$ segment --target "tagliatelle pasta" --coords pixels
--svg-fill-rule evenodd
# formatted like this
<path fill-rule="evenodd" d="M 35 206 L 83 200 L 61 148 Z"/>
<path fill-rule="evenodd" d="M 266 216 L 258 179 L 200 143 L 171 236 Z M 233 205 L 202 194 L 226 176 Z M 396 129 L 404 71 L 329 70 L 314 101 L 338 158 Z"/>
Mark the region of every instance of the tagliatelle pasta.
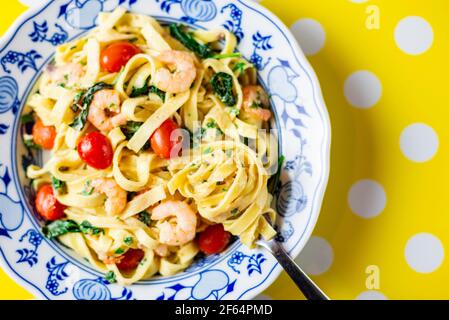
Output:
<path fill-rule="evenodd" d="M 211 225 L 221 224 L 227 232 L 238 237 L 246 246 L 253 247 L 260 236 L 270 240 L 276 233 L 265 219 L 266 214 L 275 222 L 276 214 L 271 207 L 272 198 L 267 183 L 278 167 L 277 140 L 269 130 L 269 97 L 257 83 L 256 69 L 236 51 L 237 38 L 226 29 L 191 31 L 180 25 L 161 25 L 151 17 L 129 13 L 121 7 L 110 13 L 101 13 L 98 18 L 99 26 L 83 38 L 57 48 L 54 62 L 48 66 L 28 100 L 27 109 L 35 121 L 48 132 L 54 132 L 50 154 L 43 166 L 29 165 L 27 175 L 37 192 L 36 209 L 48 222 L 44 229 L 46 236 L 57 239 L 107 275 L 107 279 L 126 285 L 155 275 L 170 276 L 186 269 L 202 249 L 198 236 Z M 52 183 L 53 207 L 43 206 L 40 193 L 42 187 Z M 31 136 L 24 137 L 27 145 L 39 145 L 39 131 L 34 129 Z M 96 156 L 94 163 L 85 153 L 88 147 Z M 120 55 L 109 56 L 105 53 L 121 49 Z M 101 140 L 104 148 L 91 149 Z M 64 215 L 54 216 L 61 207 Z"/>

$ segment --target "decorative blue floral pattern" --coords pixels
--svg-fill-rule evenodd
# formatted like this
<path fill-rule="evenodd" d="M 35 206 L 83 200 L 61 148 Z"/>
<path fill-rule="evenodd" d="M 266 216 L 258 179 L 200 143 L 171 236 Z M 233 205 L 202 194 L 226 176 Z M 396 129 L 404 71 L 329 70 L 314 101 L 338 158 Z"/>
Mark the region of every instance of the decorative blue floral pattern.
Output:
<path fill-rule="evenodd" d="M 67 23 L 72 27 L 78 29 L 82 29 L 86 30 L 95 27 L 98 14 L 103 10 L 103 5 L 106 0 L 70 0 L 69 2 L 61 6 L 59 12 L 59 17 L 64 17 Z"/>
<path fill-rule="evenodd" d="M 31 249 L 27 248 L 18 249 L 16 251 L 20 256 L 16 263 L 24 263 L 24 262 L 28 263 L 31 268 L 38 262 L 38 255 L 37 250 L 42 242 L 43 238 L 41 234 L 34 229 L 30 229 L 20 238 L 19 242 L 23 242 L 27 237 L 29 244 L 33 246 Z"/>
<path fill-rule="evenodd" d="M 9 76 L 0 77 L 0 113 L 8 112 L 11 108 L 13 110 L 13 114 L 17 112 L 20 103 L 17 98 L 18 94 L 18 87 L 17 83 L 15 79 Z M 6 129 L 10 127 L 3 123 L 2 128 L 3 132 L 2 134 L 6 133 Z"/>
<path fill-rule="evenodd" d="M 36 23 L 38 22 L 33 22 L 34 31 L 29 35 L 33 42 L 50 42 L 53 46 L 57 46 L 63 44 L 68 38 L 68 34 L 60 25 L 56 23 L 55 26 L 59 32 L 55 32 L 51 37 L 48 37 L 47 34 L 49 31 L 47 21 L 45 21 L 41 24 Z"/>
<path fill-rule="evenodd" d="M 242 22 L 243 12 L 234 4 L 229 4 L 222 8 L 221 13 L 225 13 L 226 11 L 230 11 L 230 19 L 228 19 L 224 25 L 225 28 L 236 36 L 239 43 L 244 37 L 244 33 L 242 27 Z"/>
<path fill-rule="evenodd" d="M 9 64 L 16 65 L 23 74 L 27 69 L 31 69 L 37 72 L 36 60 L 43 58 L 36 50 L 30 50 L 29 52 L 25 53 L 14 51 L 9 51 L 6 55 L 1 58 L 1 64 L 5 72 L 10 73 L 12 71 L 6 66 Z"/>
<path fill-rule="evenodd" d="M 156 300 L 174 300 L 179 297 L 177 296 L 182 294 L 185 300 L 221 300 L 228 294 L 234 291 L 236 280 L 230 282 L 229 276 L 224 272 L 220 270 L 208 270 L 201 273 L 197 282 L 192 286 L 186 286 L 179 283 L 172 286 L 166 287 L 167 292 L 162 293 Z"/>
<path fill-rule="evenodd" d="M 68 278 L 69 275 L 65 272 L 65 268 L 69 262 L 65 261 L 61 263 L 56 263 L 56 257 L 53 257 L 48 263 L 47 261 L 46 267 L 49 273 L 46 284 L 46 288 L 49 292 L 55 296 L 61 295 L 67 292 L 68 288 L 66 287 L 60 289 L 61 282 Z"/>
<path fill-rule="evenodd" d="M 102 278 L 99 278 L 95 280 L 89 279 L 83 279 L 76 282 L 73 287 L 73 293 L 74 297 L 78 300 L 133 300 L 133 294 L 131 290 L 124 287 L 119 297 L 114 297 L 108 287 L 109 282 L 108 282 Z"/>
<path fill-rule="evenodd" d="M 263 70 L 270 63 L 271 59 L 271 57 L 269 57 L 265 62 L 263 58 L 258 52 L 259 50 L 268 51 L 274 48 L 272 46 L 270 43 L 271 38 L 272 39 L 271 35 L 267 36 L 263 36 L 260 32 L 255 33 L 252 38 L 254 50 L 250 60 L 258 70 Z"/>
<path fill-rule="evenodd" d="M 248 263 L 246 267 L 248 275 L 249 277 L 255 272 L 262 274 L 262 265 L 266 260 L 265 256 L 261 253 L 249 255 L 245 255 L 245 254 L 237 250 L 227 262 L 229 267 L 236 273 L 240 274 L 240 270 L 238 270 L 237 266 L 240 266 L 246 259 Z"/>
<path fill-rule="evenodd" d="M 24 217 L 23 209 L 21 203 L 17 202 L 10 198 L 8 194 L 0 192 L 0 237 L 4 237 L 11 238 L 10 232 L 16 231 L 22 224 Z M 6 168 L 2 176 L 0 176 L 0 180 L 3 184 L 6 191 L 11 182 L 11 177 L 10 177 L 8 168 L 0 164 L 0 168 Z"/>
<path fill-rule="evenodd" d="M 161 9 L 169 14 L 174 4 L 179 4 L 185 16 L 181 18 L 185 22 L 193 24 L 199 21 L 204 22 L 212 20 L 216 17 L 217 13 L 217 8 L 213 0 L 156 0 L 156 2 L 161 4 Z"/>

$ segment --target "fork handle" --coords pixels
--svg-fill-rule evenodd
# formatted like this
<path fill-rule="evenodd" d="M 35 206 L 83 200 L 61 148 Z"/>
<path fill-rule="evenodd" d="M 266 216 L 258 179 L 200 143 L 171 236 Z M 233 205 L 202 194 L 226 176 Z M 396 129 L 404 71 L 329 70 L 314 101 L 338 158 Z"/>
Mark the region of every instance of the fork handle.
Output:
<path fill-rule="evenodd" d="M 258 243 L 268 250 L 277 260 L 294 282 L 308 300 L 331 300 L 327 296 L 309 277 L 294 261 L 279 243 L 274 240 L 268 242 L 262 241 Z"/>

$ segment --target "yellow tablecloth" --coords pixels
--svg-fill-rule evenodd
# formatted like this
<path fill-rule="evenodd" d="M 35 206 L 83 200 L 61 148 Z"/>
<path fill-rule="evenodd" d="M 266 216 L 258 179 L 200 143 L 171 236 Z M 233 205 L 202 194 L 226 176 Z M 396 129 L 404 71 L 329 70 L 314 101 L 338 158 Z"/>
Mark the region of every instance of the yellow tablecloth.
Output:
<path fill-rule="evenodd" d="M 446 285 L 449 279 L 448 262 L 445 258 L 444 246 L 449 243 L 449 224 L 448 205 L 449 183 L 448 156 L 449 131 L 447 124 L 449 93 L 448 85 L 449 23 L 448 17 L 449 5 L 448 0 L 303 0 L 263 0 L 259 2 L 277 14 L 297 35 L 320 79 L 332 122 L 333 138 L 331 175 L 322 213 L 312 239 L 298 260 L 324 290 L 334 299 L 375 298 L 404 299 L 449 299 Z M 301 295 L 284 273 L 263 295 L 275 299 L 302 299 Z M 27 299 L 33 297 L 0 271 L 0 299 Z M 1 35 L 26 7 L 17 0 L 4 2 L 0 30 Z"/>

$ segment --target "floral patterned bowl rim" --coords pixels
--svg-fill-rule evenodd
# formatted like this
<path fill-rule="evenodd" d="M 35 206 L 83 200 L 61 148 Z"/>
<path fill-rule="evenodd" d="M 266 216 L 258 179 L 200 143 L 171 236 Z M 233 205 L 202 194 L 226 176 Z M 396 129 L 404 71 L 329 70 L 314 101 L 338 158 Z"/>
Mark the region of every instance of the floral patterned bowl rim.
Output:
<path fill-rule="evenodd" d="M 264 291 L 283 270 L 270 255 L 261 249 L 251 250 L 236 242 L 223 254 L 198 259 L 186 272 L 170 277 L 147 280 L 125 288 L 105 280 L 101 274 L 58 244 L 42 237 L 40 230 L 41 223 L 36 217 L 30 204 L 30 188 L 25 182 L 22 166 L 31 160 L 20 138 L 20 113 L 27 96 L 43 68 L 53 56 L 55 46 L 80 36 L 95 26 L 96 18 L 100 11 L 111 11 L 120 4 L 133 11 L 151 15 L 164 22 L 182 22 L 196 28 L 211 28 L 222 26 L 235 33 L 239 40 L 239 49 L 259 70 L 260 81 L 271 94 L 279 135 L 281 151 L 285 158 L 280 177 L 274 186 L 275 206 L 279 213 L 278 238 L 293 257 L 297 256 L 307 242 L 317 221 L 329 174 L 330 136 L 330 123 L 316 75 L 287 27 L 269 11 L 253 1 L 241 0 L 52 0 L 31 9 L 17 20 L 0 42 L 0 143 L 4 146 L 0 156 L 0 259 L 2 268 L 20 284 L 38 297 L 48 299 L 112 300 L 145 299 L 171 300 L 178 299 L 249 299 Z"/>

